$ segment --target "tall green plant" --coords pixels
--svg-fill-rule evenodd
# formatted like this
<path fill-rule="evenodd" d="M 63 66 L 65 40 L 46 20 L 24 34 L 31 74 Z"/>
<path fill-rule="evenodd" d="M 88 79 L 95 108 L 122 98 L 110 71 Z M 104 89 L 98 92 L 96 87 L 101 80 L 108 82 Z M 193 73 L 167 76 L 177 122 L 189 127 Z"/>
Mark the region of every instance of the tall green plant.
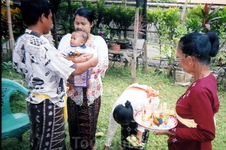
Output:
<path fill-rule="evenodd" d="M 212 16 L 214 18 L 219 18 L 216 20 L 212 20 L 211 23 L 211 30 L 212 30 L 218 33 L 219 36 L 223 35 L 221 34 L 226 34 L 226 6 L 225 6 L 221 9 L 217 9 L 219 10 L 215 12 Z"/>
<path fill-rule="evenodd" d="M 156 8 L 158 9 L 148 9 L 147 16 L 147 21 L 151 24 L 157 29 L 159 37 L 160 54 L 162 58 L 163 57 L 169 58 L 168 59 L 169 63 L 172 63 L 175 57 L 176 42 L 175 39 L 178 35 L 176 32 L 178 30 L 176 30 L 178 26 L 180 21 L 180 17 L 179 8 L 176 7 L 172 8 L 165 9 L 158 7 Z"/>
<path fill-rule="evenodd" d="M 218 32 L 219 26 L 222 26 L 225 22 L 226 24 L 225 13 L 225 9 L 223 9 L 224 13 L 225 14 L 223 14 L 221 9 L 217 8 L 215 9 L 211 9 L 211 7 L 212 5 L 207 4 L 203 5 L 199 4 L 197 7 L 191 8 L 188 9 L 188 12 L 185 20 L 188 28 L 191 31 L 199 31 L 206 32 L 211 30 L 212 31 Z"/>
<path fill-rule="evenodd" d="M 169 8 L 164 10 L 163 12 L 163 16 L 164 26 L 167 28 L 166 33 L 170 40 L 173 40 L 173 38 L 175 34 L 175 30 L 179 24 L 180 16 L 179 8 L 177 7 L 172 7 L 174 8 Z"/>
<path fill-rule="evenodd" d="M 175 30 L 176 28 L 179 24 L 180 17 L 179 8 L 176 7 L 172 8 L 165 9 L 158 7 L 156 8 L 158 9 L 148 9 L 147 16 L 147 21 L 157 29 L 160 38 L 162 36 L 167 36 L 171 39 L 168 40 L 173 40 L 173 35 L 175 34 Z"/>
<path fill-rule="evenodd" d="M 96 23 L 97 29 L 103 21 L 105 9 L 105 1 L 103 0 L 98 0 L 98 1 L 94 7 L 92 7 L 96 10 L 94 10 L 96 18 L 97 18 L 97 21 Z"/>
<path fill-rule="evenodd" d="M 70 32 L 74 30 L 73 19 L 73 14 L 76 9 L 82 6 L 77 2 L 67 3 L 69 2 L 61 2 L 58 7 L 58 9 L 56 13 L 56 18 L 58 19 L 56 19 L 58 26 L 58 34 L 63 34 L 63 35 Z"/>
<path fill-rule="evenodd" d="M 110 7 L 105 7 L 104 11 L 103 12 L 103 24 L 108 25 L 109 29 L 110 28 L 112 27 L 110 25 L 113 20 L 114 17 L 116 12 L 115 12 L 114 8 L 115 10 L 115 5 L 112 4 Z"/>
<path fill-rule="evenodd" d="M 118 31 L 123 30 L 124 32 L 124 38 L 126 38 L 126 33 L 128 28 L 132 25 L 134 21 L 135 11 L 136 11 L 134 7 L 125 7 L 121 5 L 117 5 L 113 11 L 113 14 L 115 14 L 115 16 L 113 16 L 113 21 L 118 29 Z M 119 37 L 121 37 L 119 31 L 118 34 L 119 32 Z"/>

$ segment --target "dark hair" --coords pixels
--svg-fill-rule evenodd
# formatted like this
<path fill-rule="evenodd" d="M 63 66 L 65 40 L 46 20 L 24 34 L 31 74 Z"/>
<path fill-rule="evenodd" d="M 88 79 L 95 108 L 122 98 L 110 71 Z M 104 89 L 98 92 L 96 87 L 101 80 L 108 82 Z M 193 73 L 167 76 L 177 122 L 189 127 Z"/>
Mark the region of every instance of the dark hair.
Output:
<path fill-rule="evenodd" d="M 131 103 L 127 100 L 125 104 L 125 107 L 121 104 L 115 107 L 115 108 L 113 112 L 113 116 L 116 122 L 123 125 L 123 124 L 127 124 L 131 122 L 133 119 L 133 109 Z"/>
<path fill-rule="evenodd" d="M 219 50 L 219 39 L 215 32 L 210 32 L 204 33 L 195 32 L 187 34 L 180 39 L 178 47 L 182 50 L 182 53 L 187 55 L 194 56 L 196 57 L 198 61 L 206 65 L 209 65 L 210 63 L 211 57 L 212 57 L 216 56 Z"/>
<path fill-rule="evenodd" d="M 80 33 L 81 37 L 83 38 L 84 42 L 87 42 L 88 38 L 88 35 L 85 31 L 81 30 L 76 30 L 73 32 L 77 32 Z"/>
<path fill-rule="evenodd" d="M 74 17 L 77 15 L 81 16 L 85 18 L 91 23 L 93 23 L 96 18 L 94 13 L 88 8 L 84 7 L 80 7 L 82 8 L 78 8 L 75 12 L 74 15 Z"/>
<path fill-rule="evenodd" d="M 45 17 L 47 18 L 50 13 L 52 8 L 52 4 L 51 4 L 46 0 L 21 0 L 21 5 L 20 7 L 23 19 L 28 26 L 33 25 L 35 25 L 38 21 L 42 14 L 44 13 Z"/>

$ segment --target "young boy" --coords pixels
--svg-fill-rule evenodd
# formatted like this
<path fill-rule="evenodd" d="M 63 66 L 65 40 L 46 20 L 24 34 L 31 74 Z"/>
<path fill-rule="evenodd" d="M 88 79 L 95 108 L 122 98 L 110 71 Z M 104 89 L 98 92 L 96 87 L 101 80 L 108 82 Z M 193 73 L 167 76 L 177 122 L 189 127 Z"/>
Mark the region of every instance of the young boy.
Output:
<path fill-rule="evenodd" d="M 84 55 L 79 57 L 79 61 L 89 60 L 85 62 L 76 64 L 73 62 L 78 62 L 78 58 L 75 58 L 70 61 L 64 58 L 62 55 L 43 35 L 49 33 L 52 25 L 52 14 L 51 10 L 52 6 L 47 0 L 21 0 L 21 12 L 24 20 L 28 27 L 23 35 L 18 38 L 13 51 L 13 66 L 16 72 L 24 74 L 26 86 L 29 88 L 29 94 L 26 99 L 28 112 L 31 125 L 30 142 L 30 149 L 65 149 L 65 135 L 63 111 L 64 103 L 63 97 L 65 96 L 66 88 L 65 82 L 71 74 L 74 75 L 81 74 L 91 67 L 96 66 L 98 62 L 97 58 L 92 57 L 92 55 Z"/>
<path fill-rule="evenodd" d="M 93 54 L 95 58 L 97 55 L 98 54 L 94 50 L 89 47 L 88 48 L 85 44 L 88 39 L 88 37 L 87 33 L 81 30 L 76 30 L 78 31 L 74 31 L 71 35 L 70 46 L 63 51 L 62 52 L 65 57 L 69 57 L 74 58 L 72 57 L 77 57 L 82 54 Z M 74 94 L 76 94 L 76 91 L 74 87 L 87 87 L 88 91 L 87 91 L 90 95 L 89 91 L 90 92 L 89 88 L 91 84 L 90 77 L 92 71 L 92 67 L 82 74 L 73 76 L 72 76 L 68 79 L 68 83 L 67 84 L 69 88 L 68 92 L 68 96 L 72 98 L 73 98 Z"/>

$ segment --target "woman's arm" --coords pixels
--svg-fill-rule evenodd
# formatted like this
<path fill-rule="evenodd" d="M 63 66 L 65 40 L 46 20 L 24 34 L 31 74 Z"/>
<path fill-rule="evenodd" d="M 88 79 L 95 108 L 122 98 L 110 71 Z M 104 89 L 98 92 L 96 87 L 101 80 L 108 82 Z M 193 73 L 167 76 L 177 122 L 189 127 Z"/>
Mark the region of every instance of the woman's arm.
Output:
<path fill-rule="evenodd" d="M 94 74 L 100 74 L 103 78 L 108 67 L 108 48 L 106 44 L 106 43 L 102 37 L 98 36 L 96 36 L 96 41 L 95 39 L 94 47 L 96 47 L 95 50 L 97 50 L 98 63 L 96 67 L 94 69 L 93 67 L 93 71 L 96 73 Z"/>
<path fill-rule="evenodd" d="M 82 55 L 78 56 L 80 57 L 66 57 L 66 59 L 71 61 L 75 63 L 80 63 L 85 62 L 92 58 L 93 56 L 93 54 L 84 54 Z"/>
<path fill-rule="evenodd" d="M 98 61 L 98 59 L 93 57 L 91 58 L 87 61 L 82 63 L 77 63 L 77 67 L 76 68 L 72 73 L 72 75 L 76 75 L 81 74 L 87 70 L 91 67 L 95 67 L 97 65 Z"/>

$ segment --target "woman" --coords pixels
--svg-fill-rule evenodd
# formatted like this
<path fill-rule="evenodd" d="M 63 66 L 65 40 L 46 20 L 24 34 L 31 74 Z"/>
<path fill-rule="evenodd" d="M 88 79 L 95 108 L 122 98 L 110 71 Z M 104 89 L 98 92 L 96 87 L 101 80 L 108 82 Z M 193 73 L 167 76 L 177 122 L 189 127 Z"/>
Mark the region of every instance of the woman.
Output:
<path fill-rule="evenodd" d="M 216 56 L 218 52 L 219 48 L 219 39 L 214 32 L 202 33 L 194 32 L 186 35 L 181 38 L 177 50 L 177 55 L 179 58 L 180 64 L 183 69 L 194 76 L 194 80 L 192 84 L 188 87 L 187 91 L 179 98 L 176 104 L 176 109 L 178 121 L 178 125 L 174 128 L 169 131 L 165 132 L 154 132 L 158 135 L 163 134 L 170 136 L 168 140 L 168 144 L 169 150 L 211 150 L 212 148 L 211 142 L 215 137 L 215 121 L 214 116 L 219 110 L 219 102 L 217 92 L 217 86 L 215 76 L 211 72 L 208 67 L 210 63 L 212 57 Z"/>
<path fill-rule="evenodd" d="M 127 88 L 116 101 L 113 107 L 109 122 L 108 131 L 105 143 L 104 150 L 109 150 L 110 147 L 115 134 L 119 123 L 121 126 L 121 145 L 122 149 L 120 150 L 143 150 L 143 148 L 141 147 L 136 147 L 131 144 L 126 138 L 131 135 L 134 134 L 138 139 L 138 143 L 142 145 L 142 143 L 146 143 L 148 139 L 149 133 L 150 132 L 143 127 L 137 124 L 133 119 L 133 114 L 138 111 L 143 109 L 144 107 L 151 106 L 148 108 L 157 108 L 159 104 L 158 91 L 156 91 L 150 87 L 146 85 L 142 85 L 135 83 L 134 83 Z"/>
<path fill-rule="evenodd" d="M 87 94 L 87 88 L 76 88 L 77 93 L 73 97 L 68 99 L 68 122 L 69 126 L 70 142 L 71 150 L 79 149 L 83 149 L 90 150 L 96 148 L 95 143 L 95 136 L 97 121 L 101 103 L 101 97 L 103 89 L 102 84 L 101 77 L 104 77 L 106 71 L 108 67 L 108 50 L 105 40 L 100 36 L 96 36 L 91 34 L 91 29 L 94 25 L 94 13 L 89 10 L 91 9 L 85 8 L 80 8 L 75 11 L 74 15 L 75 17 L 74 22 L 74 26 L 76 30 L 82 30 L 86 32 L 89 37 L 85 45 L 92 48 L 95 51 L 97 51 L 98 63 L 96 67 L 94 67 L 90 79 L 92 83 L 89 90 L 91 94 Z M 70 42 L 71 34 L 67 34 L 61 40 L 58 48 L 60 51 L 69 46 L 70 46 Z"/>

